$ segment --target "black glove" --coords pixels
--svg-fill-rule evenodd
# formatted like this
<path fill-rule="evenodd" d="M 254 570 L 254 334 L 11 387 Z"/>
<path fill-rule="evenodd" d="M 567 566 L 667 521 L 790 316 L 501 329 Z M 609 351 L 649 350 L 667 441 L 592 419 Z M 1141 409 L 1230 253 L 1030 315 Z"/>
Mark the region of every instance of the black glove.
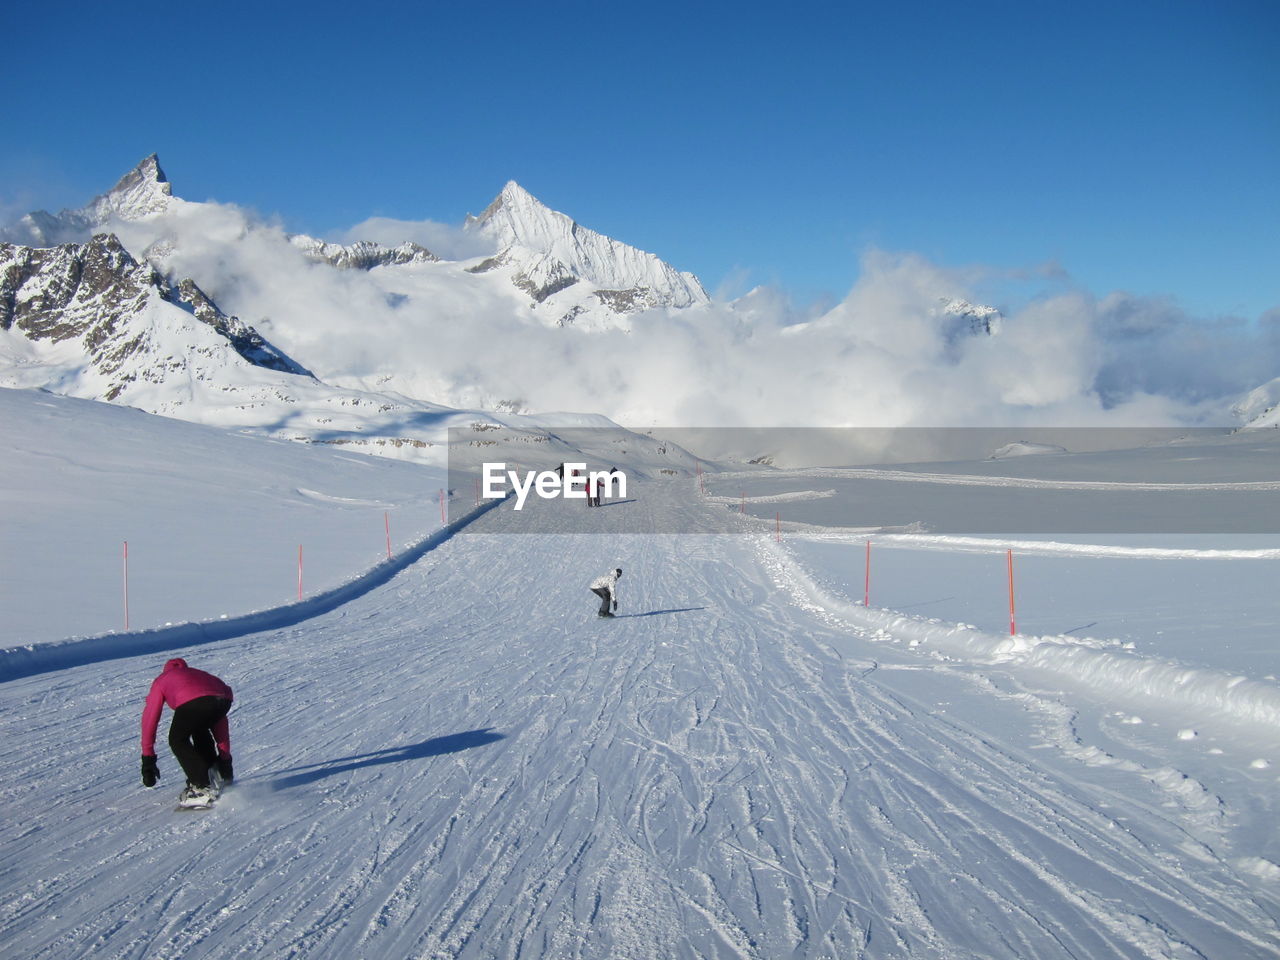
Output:
<path fill-rule="evenodd" d="M 216 763 L 218 774 L 224 783 L 230 783 L 234 780 L 233 764 L 231 755 L 223 753 L 219 753 Z"/>
<path fill-rule="evenodd" d="M 154 756 L 143 755 L 141 759 L 141 772 L 143 785 L 148 788 L 154 787 L 160 776 L 158 766 L 157 758 Z"/>
<path fill-rule="evenodd" d="M 618 603 L 616 599 L 615 598 L 612 602 L 612 608 L 615 612 L 618 608 Z"/>

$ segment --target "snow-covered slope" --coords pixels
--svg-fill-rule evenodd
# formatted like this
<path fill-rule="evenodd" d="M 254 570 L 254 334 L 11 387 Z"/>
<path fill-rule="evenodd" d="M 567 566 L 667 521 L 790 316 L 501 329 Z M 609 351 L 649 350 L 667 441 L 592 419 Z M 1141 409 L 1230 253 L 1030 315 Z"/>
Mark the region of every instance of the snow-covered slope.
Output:
<path fill-rule="evenodd" d="M 540 535 L 506 506 L 489 511 L 406 566 L 310 617 L 305 602 L 215 631 L 153 630 L 148 655 L 129 656 L 141 633 L 102 637 L 91 660 L 48 660 L 31 674 L 0 683 L 0 938 L 9 953 L 34 960 L 263 957 L 798 958 L 845 957 L 1055 960 L 1066 957 L 1263 960 L 1280 944 L 1280 852 L 1275 835 L 1275 682 L 1264 644 L 1213 685 L 1209 665 L 1180 669 L 1156 633 L 1141 650 L 1078 636 L 1014 637 L 853 604 L 815 581 L 848 579 L 848 557 L 826 562 L 762 535 L 721 535 L 724 509 L 700 500 L 690 480 L 652 480 L 607 510 L 538 503 Z M 191 457 L 165 457 L 172 435 L 121 450 L 81 433 L 82 476 L 144 473 L 132 518 L 144 520 L 149 497 L 167 516 L 247 503 L 271 523 L 340 520 L 356 563 L 373 562 L 383 537 L 377 521 L 428 508 L 405 464 L 363 469 L 338 453 L 246 440 L 210 474 L 194 440 Z M 237 696 L 230 723 L 238 781 L 207 814 L 173 812 L 182 774 L 162 746 L 158 789 L 138 784 L 138 719 L 149 680 L 175 654 L 230 681 Z M 190 549 L 189 578 L 225 598 L 213 571 L 242 552 L 250 524 L 202 526 L 218 549 Z M 100 515 L 47 512 L 48 535 L 87 552 L 86 534 L 114 534 L 125 502 L 112 498 Z M 587 583 L 610 567 L 624 567 L 618 619 L 600 624 Z M 1233 639 L 1243 620 L 1194 603 L 1183 611 L 1203 637 Z M 65 604 L 69 581 L 57 575 L 16 599 L 35 612 Z M 79 425 L 70 400 L 49 397 L 45 434 Z M 106 412 L 186 435 L 195 429 L 99 405 Z M 1064 597 L 1072 625 L 1089 613 L 1086 591 Z M 1271 559 L 1226 560 L 1263 583 Z M 24 495 L 56 502 L 65 492 L 59 476 Z M 1135 564 L 1207 565 L 1191 551 L 1176 560 L 1129 560 Z M 702 536 L 621 534 L 644 525 Z M 293 590 L 291 549 L 284 559 L 283 592 Z M 1212 660 L 1226 644 L 1201 642 L 1200 658 Z M 319 485 L 293 490 L 299 467 Z"/>
<path fill-rule="evenodd" d="M 0 586 L 8 604 L 1 646 L 106 632 L 121 625 L 116 561 L 122 540 L 132 543 L 135 584 L 131 622 L 137 628 L 243 613 L 289 599 L 294 551 L 306 545 L 308 594 L 361 574 L 382 549 L 384 510 L 398 545 L 417 540 L 474 508 L 481 460 L 548 470 L 569 459 L 596 469 L 619 467 L 634 479 L 693 475 L 699 464 L 679 446 L 619 429 L 600 416 L 550 415 L 499 422 L 473 412 L 416 410 L 360 414 L 359 397 L 316 393 L 290 416 L 282 403 L 275 407 L 284 424 L 271 440 L 256 429 L 221 429 L 40 391 L 0 389 L 0 449 L 3 453 L 3 490 L 11 508 L 0 512 L 0 542 L 22 546 L 0 554 Z M 16 599 L 41 594 L 57 583 L 72 584 L 75 603 L 17 608 Z M 306 419 L 328 409 L 330 423 L 307 430 Z M 379 452 L 377 459 L 350 454 Z"/>
<path fill-rule="evenodd" d="M 1251 429 L 1280 427 L 1280 378 L 1276 378 L 1256 388 L 1241 398 L 1233 408 L 1233 412 L 1244 422 L 1244 427 Z"/>

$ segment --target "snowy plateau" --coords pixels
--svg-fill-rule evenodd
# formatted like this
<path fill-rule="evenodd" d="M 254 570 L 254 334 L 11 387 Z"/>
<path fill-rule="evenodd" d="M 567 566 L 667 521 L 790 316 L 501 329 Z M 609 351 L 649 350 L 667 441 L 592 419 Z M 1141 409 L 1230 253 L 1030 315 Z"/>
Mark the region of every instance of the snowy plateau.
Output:
<path fill-rule="evenodd" d="M 153 156 L 82 210 L 31 214 L 6 229 L 0 249 L 0 585 L 5 613 L 0 645 L 0 954 L 7 958 L 837 958 L 1273 958 L 1280 955 L 1280 590 L 1280 430 L 1248 428 L 1086 453 L 1029 428 L 965 459 L 842 467 L 767 467 L 706 450 L 715 435 L 620 430 L 618 410 L 591 412 L 592 376 L 583 373 L 578 405 L 527 404 L 523 384 L 485 378 L 505 355 L 581 336 L 616 345 L 714 309 L 696 277 L 576 224 L 510 183 L 448 251 L 414 239 L 329 241 L 287 235 L 227 205 L 178 199 Z M 182 775 L 161 734 L 158 787 L 139 783 L 139 719 L 150 680 L 176 655 L 227 680 L 236 693 L 230 723 L 237 778 L 209 812 L 175 813 Z M 567 461 L 626 471 L 627 491 L 593 509 L 566 499 L 481 500 L 471 483 L 489 460 L 545 470 Z M 999 313 L 928 292 L 940 349 L 964 351 L 1004 335 Z M 1270 428 L 1280 391 L 1272 382 L 1238 401 L 1242 420 Z M 599 621 L 589 583 L 620 567 L 618 617 Z M 1110 533 L 1139 511 L 1165 532 Z M 1019 532 L 981 531 L 995 515 Z"/>

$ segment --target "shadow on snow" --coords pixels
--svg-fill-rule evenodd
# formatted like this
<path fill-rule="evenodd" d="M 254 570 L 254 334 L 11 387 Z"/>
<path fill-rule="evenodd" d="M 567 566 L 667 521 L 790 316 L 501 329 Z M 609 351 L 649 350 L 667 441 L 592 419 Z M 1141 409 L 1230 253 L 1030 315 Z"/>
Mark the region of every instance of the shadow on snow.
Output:
<path fill-rule="evenodd" d="M 616 614 L 614 619 L 633 618 L 637 618 L 697 611 L 707 609 L 703 606 L 696 607 L 678 608 L 650 611 L 641 613 L 625 614 Z"/>
<path fill-rule="evenodd" d="M 417 744 L 406 745 L 290 768 L 279 772 L 290 776 L 278 776 L 270 781 L 270 788 L 277 791 L 310 784 L 327 777 L 373 766 L 424 759 L 483 746 L 505 738 L 504 734 L 494 732 L 491 727 L 432 738 Z"/>

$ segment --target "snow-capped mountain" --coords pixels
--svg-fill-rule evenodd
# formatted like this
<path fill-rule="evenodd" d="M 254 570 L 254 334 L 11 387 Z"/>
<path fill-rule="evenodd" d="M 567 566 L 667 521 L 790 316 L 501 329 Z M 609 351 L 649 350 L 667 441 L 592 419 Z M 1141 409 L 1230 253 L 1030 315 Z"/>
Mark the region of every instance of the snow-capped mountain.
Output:
<path fill-rule="evenodd" d="M 144 393 L 182 393 L 189 397 L 194 381 L 224 378 L 225 372 L 244 366 L 309 377 L 306 371 L 238 318 L 224 314 L 190 278 L 171 286 L 150 264 L 135 261 L 114 235 L 102 234 L 87 243 L 38 248 L 0 244 L 0 328 L 9 334 L 4 343 L 16 361 L 0 380 L 8 385 L 45 385 L 52 379 L 67 394 L 128 402 Z M 183 402 L 176 394 L 159 402 L 158 410 Z"/>
<path fill-rule="evenodd" d="M 1232 413 L 1242 422 L 1245 429 L 1275 428 L 1280 426 L 1280 377 L 1259 386 L 1241 398 L 1232 408 Z"/>
<path fill-rule="evenodd" d="M 1041 403 L 1033 391 L 1014 391 L 983 367 L 993 351 L 1036 353 L 1039 337 L 1005 335 L 999 310 L 950 295 L 955 278 L 910 259 L 882 258 L 842 302 L 800 318 L 775 294 L 758 290 L 734 302 L 712 302 L 696 277 L 549 209 L 513 181 L 461 233 L 431 233 L 467 256 L 450 260 L 409 239 L 399 243 L 382 222 L 377 243 L 353 230 L 341 244 L 296 234 L 233 204 L 182 200 L 152 155 L 81 209 L 31 213 L 4 231 L 0 383 L 105 399 L 203 422 L 263 427 L 276 434 L 367 444 L 374 435 L 402 446 L 421 441 L 454 413 L 484 423 L 536 411 L 595 411 L 620 422 L 711 426 L 933 422 L 999 414 L 1006 402 Z M 1088 362 L 1081 361 L 1077 384 L 1053 396 L 1091 402 Z M 1036 369 L 1036 360 L 1003 369 Z"/>
<path fill-rule="evenodd" d="M 478 217 L 468 217 L 465 229 L 490 240 L 498 252 L 467 268 L 473 273 L 500 272 L 528 296 L 541 315 L 561 326 L 572 324 L 589 327 L 611 326 L 610 320 L 654 307 L 681 308 L 709 302 L 709 298 L 696 276 L 680 272 L 654 255 L 619 242 L 576 223 L 572 218 L 548 208 L 512 180 Z"/>
<path fill-rule="evenodd" d="M 1004 319 L 998 308 L 986 305 L 976 305 L 962 299 L 940 298 L 940 313 L 946 317 L 958 320 L 956 334 L 995 335 L 1000 332 Z"/>
<path fill-rule="evenodd" d="M 25 265 L 8 277 L 9 292 L 24 303 L 50 270 L 76 273 L 79 259 L 101 252 L 99 235 L 111 235 L 116 248 L 111 257 L 94 259 L 119 271 L 117 288 L 105 295 L 113 302 L 89 306 L 110 285 L 103 279 L 74 289 L 75 298 L 41 307 L 44 326 L 55 328 L 54 311 L 72 311 L 75 330 L 96 310 L 107 324 L 122 326 L 124 314 L 154 302 L 181 306 L 193 317 L 195 308 L 180 292 L 190 286 L 194 301 L 228 306 L 202 333 L 232 330 L 231 313 L 253 318 L 234 338 L 233 350 L 259 338 L 328 385 L 369 393 L 393 392 L 458 407 L 514 412 L 526 409 L 525 387 L 508 377 L 488 378 L 439 355 L 440 333 L 484 325 L 509 328 L 573 326 L 580 333 L 628 328 L 631 316 L 649 306 L 676 309 L 709 301 L 697 279 L 644 252 L 577 225 L 571 218 L 547 208 L 514 183 L 509 183 L 480 217 L 468 219 L 469 247 L 487 246 L 493 253 L 461 261 L 443 260 L 418 243 L 330 242 L 302 235 L 292 236 L 232 205 L 181 200 L 153 154 L 81 209 L 31 213 L 0 233 L 12 246 L 5 263 Z M 32 339 L 20 349 L 11 345 L 8 356 L 27 355 L 19 370 L 0 374 L 6 382 L 73 390 L 79 395 L 126 397 L 132 384 L 154 381 L 159 374 L 107 369 L 105 356 L 66 359 L 67 345 L 61 347 L 63 362 L 51 366 L 31 360 L 49 352 L 30 321 L 10 319 L 11 335 Z M 189 397 L 152 398 L 143 407 L 165 411 L 189 407 Z M 177 363 L 171 349 L 155 361 L 171 371 Z M 54 258 L 37 252 L 72 245 Z"/>
<path fill-rule="evenodd" d="M 444 465 L 446 451 L 457 464 L 491 456 L 547 465 L 585 454 L 594 462 L 619 462 L 618 442 L 630 449 L 629 462 L 643 470 L 691 469 L 695 459 L 676 446 L 626 432 L 599 415 L 492 416 L 479 411 L 457 410 L 392 394 L 348 389 L 324 383 L 236 317 L 227 315 L 190 279 L 171 286 L 150 264 L 134 260 L 115 236 L 104 233 L 87 242 L 40 249 L 0 243 L 0 387 L 45 389 L 68 396 L 111 402 L 198 423 L 253 428 L 279 438 L 340 445 L 362 452 Z M 461 444 L 463 451 L 447 451 L 448 439 Z"/>
<path fill-rule="evenodd" d="M 152 215 L 167 212 L 174 203 L 171 185 L 160 166 L 158 156 L 152 153 L 121 178 L 111 190 L 94 198 L 86 207 L 53 214 L 43 211 L 35 211 L 24 216 L 15 224 L 0 231 L 0 239 L 16 244 L 40 247 L 48 247 L 70 242 L 81 242 L 113 221 L 136 221 Z"/>
<path fill-rule="evenodd" d="M 632 448 L 670 466 L 694 463 L 685 451 L 618 430 L 608 419 L 597 415 L 520 416 L 521 402 L 481 396 L 499 415 L 407 397 L 397 386 L 423 383 L 412 357 L 364 345 L 376 368 L 370 376 L 344 376 L 345 366 L 328 363 L 322 377 L 254 326 L 221 309 L 205 282 L 241 301 L 261 302 L 265 290 L 294 311 L 261 322 L 308 346 L 308 331 L 324 343 L 346 335 L 336 352 L 346 359 L 364 338 L 359 328 L 325 326 L 310 304 L 351 296 L 337 314 L 345 321 L 363 301 L 389 305 L 447 302 L 452 286 L 460 315 L 479 304 L 506 310 L 523 295 L 500 279 L 477 279 L 460 264 L 445 263 L 420 245 L 330 244 L 251 223 L 238 209 L 177 199 L 153 155 L 82 209 L 29 214 L 3 234 L 28 243 L 0 242 L 0 387 L 44 389 L 69 396 L 112 402 L 199 423 L 247 428 L 280 438 L 343 445 L 363 452 L 443 464 L 450 438 L 530 464 L 544 454 L 549 464 L 579 455 L 596 443 L 607 445 L 594 454 L 608 458 L 619 435 L 629 436 Z M 182 274 L 181 268 L 206 266 L 209 245 L 232 264 L 228 271 L 206 272 L 199 281 Z M 563 440 L 569 428 L 589 428 L 576 445 Z M 390 269 L 392 279 L 363 280 L 376 267 Z M 415 279 L 426 286 L 408 293 L 397 290 Z M 398 380 L 392 372 L 398 364 L 411 372 Z M 303 286 L 320 283 L 309 298 Z M 395 270 L 412 272 L 394 280 Z"/>
<path fill-rule="evenodd" d="M 439 417 L 456 413 L 438 405 L 328 386 L 238 318 L 225 313 L 189 278 L 171 284 L 150 263 L 136 261 L 113 234 L 99 234 L 86 243 L 39 248 L 0 244 L 0 387 L 40 388 L 68 396 L 112 402 L 199 423 L 257 428 L 283 438 L 357 445 L 369 452 L 421 459 L 432 444 L 404 425 L 419 416 Z"/>

